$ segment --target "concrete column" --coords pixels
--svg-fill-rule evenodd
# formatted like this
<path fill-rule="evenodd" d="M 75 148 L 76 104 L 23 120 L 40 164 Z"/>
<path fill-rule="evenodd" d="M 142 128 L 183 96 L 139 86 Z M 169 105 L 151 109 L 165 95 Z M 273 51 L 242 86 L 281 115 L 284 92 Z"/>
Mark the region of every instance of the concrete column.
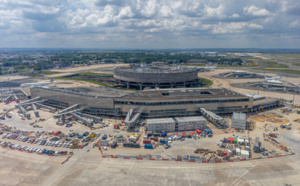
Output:
<path fill-rule="evenodd" d="M 129 89 L 129 82 L 127 82 L 127 89 Z"/>
<path fill-rule="evenodd" d="M 144 83 L 139 83 L 140 89 L 141 91 L 142 89 L 142 84 Z"/>
<path fill-rule="evenodd" d="M 158 84 L 155 84 L 155 88 L 159 87 L 158 86 Z"/>
<path fill-rule="evenodd" d="M 173 88 L 173 83 L 171 83 L 171 88 Z"/>
<path fill-rule="evenodd" d="M 184 87 L 186 87 L 186 82 L 184 82 Z"/>

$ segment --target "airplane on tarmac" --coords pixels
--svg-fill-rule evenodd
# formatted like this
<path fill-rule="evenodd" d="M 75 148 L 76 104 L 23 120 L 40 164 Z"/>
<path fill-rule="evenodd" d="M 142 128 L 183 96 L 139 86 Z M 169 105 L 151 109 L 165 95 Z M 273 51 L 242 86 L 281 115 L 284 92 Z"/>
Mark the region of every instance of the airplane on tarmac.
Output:
<path fill-rule="evenodd" d="M 20 85 L 20 87 L 40 87 L 46 85 L 55 83 L 54 79 L 56 78 L 52 78 L 49 82 L 44 82 L 46 81 L 34 83 L 25 83 Z"/>

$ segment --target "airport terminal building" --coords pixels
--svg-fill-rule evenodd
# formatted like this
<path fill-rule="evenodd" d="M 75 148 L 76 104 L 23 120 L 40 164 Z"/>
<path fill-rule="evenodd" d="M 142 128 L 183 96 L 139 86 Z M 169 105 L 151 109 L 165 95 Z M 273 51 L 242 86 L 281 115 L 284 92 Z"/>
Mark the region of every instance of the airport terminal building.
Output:
<path fill-rule="evenodd" d="M 35 98 L 39 97 L 43 100 L 44 104 L 58 108 L 66 108 L 76 104 L 78 104 L 83 113 L 102 116 L 121 117 L 125 117 L 129 114 L 133 116 L 138 113 L 138 117 L 146 118 L 165 117 L 178 117 L 202 115 L 200 110 L 206 110 L 218 114 L 231 114 L 234 112 L 254 112 L 262 109 L 266 109 L 276 107 L 280 105 L 282 101 L 278 99 L 260 96 L 244 95 L 226 88 L 199 88 L 153 89 L 133 92 L 129 93 L 125 91 L 122 94 L 114 95 L 113 90 L 106 89 L 107 92 L 103 91 L 99 94 L 89 94 L 63 89 L 44 87 L 33 87 L 31 90 L 31 97 Z"/>

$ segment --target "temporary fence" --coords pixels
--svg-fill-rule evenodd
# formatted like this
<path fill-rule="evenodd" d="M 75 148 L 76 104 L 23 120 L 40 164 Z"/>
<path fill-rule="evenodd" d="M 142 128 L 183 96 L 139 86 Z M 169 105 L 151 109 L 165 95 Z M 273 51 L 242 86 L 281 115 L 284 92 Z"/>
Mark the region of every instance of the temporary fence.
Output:
<path fill-rule="evenodd" d="M 169 157 L 171 158 L 165 158 L 159 157 L 161 158 L 146 157 L 134 157 L 131 155 L 120 155 L 122 156 L 114 155 L 104 155 L 101 157 L 106 158 L 124 159 L 133 160 L 142 160 L 161 161 L 174 161 L 181 162 L 200 163 L 222 163 L 237 162 L 253 160 L 263 159 L 280 157 L 292 155 L 295 153 L 291 153 L 289 154 L 280 155 L 272 156 L 267 156 L 255 158 L 239 159 L 220 160 L 212 161 L 213 160 L 202 161 L 198 159 L 194 160 L 186 159 L 180 159 Z"/>

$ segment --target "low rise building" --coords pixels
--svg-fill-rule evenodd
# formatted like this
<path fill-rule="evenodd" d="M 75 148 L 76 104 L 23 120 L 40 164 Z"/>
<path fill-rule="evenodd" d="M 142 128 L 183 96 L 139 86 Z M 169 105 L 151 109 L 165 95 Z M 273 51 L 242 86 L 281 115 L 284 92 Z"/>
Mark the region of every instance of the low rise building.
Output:
<path fill-rule="evenodd" d="M 178 131 L 189 130 L 202 129 L 202 130 L 206 128 L 207 124 L 207 120 L 204 117 L 200 116 L 197 116 L 193 117 L 176 117 L 175 119 L 176 123 L 175 128 L 179 129 L 178 130 Z"/>
<path fill-rule="evenodd" d="M 147 129 L 148 131 L 157 132 L 167 131 L 168 132 L 179 131 L 183 131 L 199 129 L 205 129 L 207 125 L 207 123 L 206 119 L 200 116 L 197 116 L 193 117 L 177 117 L 173 119 L 174 118 L 165 118 L 151 119 L 147 119 L 146 121 L 147 125 Z"/>
<path fill-rule="evenodd" d="M 156 132 L 169 131 L 175 131 L 175 121 L 171 118 L 159 118 L 155 119 L 148 119 L 146 120 L 147 128 L 148 131 Z"/>

